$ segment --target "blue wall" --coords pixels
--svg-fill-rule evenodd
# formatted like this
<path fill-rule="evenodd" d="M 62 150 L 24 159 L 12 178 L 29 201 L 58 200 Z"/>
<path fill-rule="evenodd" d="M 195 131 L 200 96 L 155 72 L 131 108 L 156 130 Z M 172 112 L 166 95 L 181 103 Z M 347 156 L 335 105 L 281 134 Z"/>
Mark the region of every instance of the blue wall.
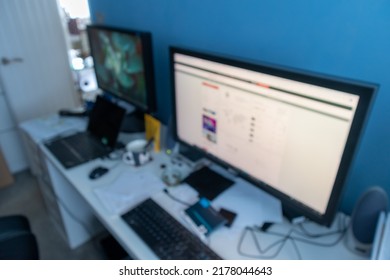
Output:
<path fill-rule="evenodd" d="M 349 78 L 377 83 L 380 87 L 369 122 L 354 162 L 342 203 L 342 210 L 350 212 L 357 198 L 366 187 L 373 185 L 381 185 L 390 193 L 390 63 L 390 1 L 386 0 L 369 1 L 365 0 L 324 0 L 320 1 L 304 0 L 291 1 L 287 0 L 114 0 L 89 0 L 93 21 L 113 26 L 152 31 L 158 100 L 158 116 L 165 122 L 169 119 L 171 96 L 168 57 L 168 45 L 178 45 L 267 62 Z"/>

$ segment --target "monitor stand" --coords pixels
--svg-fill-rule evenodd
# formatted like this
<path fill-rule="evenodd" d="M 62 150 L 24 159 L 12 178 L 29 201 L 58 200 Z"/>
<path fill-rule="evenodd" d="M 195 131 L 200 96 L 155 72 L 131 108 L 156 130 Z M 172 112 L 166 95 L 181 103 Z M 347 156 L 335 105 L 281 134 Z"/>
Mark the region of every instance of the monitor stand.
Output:
<path fill-rule="evenodd" d="M 212 200 L 229 187 L 235 183 L 231 180 L 210 169 L 209 167 L 202 167 L 202 168 L 190 174 L 184 181 L 186 183 L 193 187 L 199 194 L 199 197 L 204 197 L 210 200 Z"/>
<path fill-rule="evenodd" d="M 204 157 L 200 152 L 195 149 L 189 147 L 185 145 L 179 145 L 179 154 L 190 160 L 192 162 L 196 162 Z"/>
<path fill-rule="evenodd" d="M 291 209 L 289 209 L 284 206 L 282 206 L 282 212 L 284 217 L 291 223 L 293 223 L 295 219 L 302 217 L 302 215 L 301 215 L 295 211 Z"/>
<path fill-rule="evenodd" d="M 126 114 L 123 120 L 122 125 L 120 131 L 123 132 L 128 133 L 132 133 L 145 132 L 145 126 L 144 113 L 136 110 L 134 111 Z"/>
<path fill-rule="evenodd" d="M 282 206 L 282 211 L 283 217 L 287 219 L 290 224 L 294 223 L 294 220 L 298 218 L 302 217 L 302 215 L 300 215 L 294 211 L 290 209 L 286 209 L 286 207 L 284 206 Z M 265 222 L 261 225 L 260 229 L 265 232 L 275 223 L 271 222 Z"/>

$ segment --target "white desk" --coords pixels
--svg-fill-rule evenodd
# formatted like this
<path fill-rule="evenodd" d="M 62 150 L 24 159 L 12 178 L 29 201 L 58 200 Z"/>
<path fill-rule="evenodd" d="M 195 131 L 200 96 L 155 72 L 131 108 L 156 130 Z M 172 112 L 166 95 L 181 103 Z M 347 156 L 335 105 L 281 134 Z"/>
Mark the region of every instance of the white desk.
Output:
<path fill-rule="evenodd" d="M 136 176 L 141 172 L 145 172 L 159 176 L 162 171 L 160 167 L 162 163 L 169 164 L 169 158 L 162 153 L 154 155 L 154 160 L 143 167 L 131 167 L 122 163 L 117 164 L 113 161 L 99 159 L 68 170 L 64 169 L 60 164 L 45 147 L 42 143 L 38 143 L 46 162 L 56 196 L 72 211 L 80 207 L 84 208 L 83 213 L 77 213 L 87 226 L 93 228 L 88 233 L 74 221 L 66 229 L 68 235 L 73 235 L 72 231 L 76 231 L 78 236 L 83 235 L 73 246 L 77 246 L 89 238 L 94 229 L 95 223 L 89 211 L 95 216 L 133 258 L 142 259 L 157 259 L 155 255 L 135 232 L 123 221 L 118 213 L 114 213 L 106 207 L 96 194 L 97 189 L 112 186 L 122 176 Z M 280 219 L 280 206 L 279 201 L 243 180 L 238 178 L 234 186 L 230 188 L 213 201 L 215 208 L 224 207 L 238 213 L 237 218 L 232 228 L 221 228 L 211 234 L 209 238 L 209 246 L 224 259 L 239 259 L 246 258 L 238 253 L 237 246 L 245 226 L 259 225 L 264 221 Z M 341 240 L 336 246 L 329 246 L 321 247 L 296 241 L 296 248 L 291 241 L 287 241 L 276 257 L 280 259 L 296 259 L 300 256 L 304 259 L 359 259 L 363 258 L 349 251 Z M 185 207 L 181 204 L 173 200 L 162 191 L 156 191 L 151 197 L 186 226 L 188 226 L 182 217 L 181 212 Z M 196 201 L 197 193 L 185 184 L 170 189 L 173 195 L 189 202 Z M 93 181 L 88 178 L 89 172 L 98 165 L 109 166 L 115 166 L 110 172 L 99 179 Z M 258 255 L 253 239 L 248 235 L 243 242 L 242 250 L 248 254 Z M 259 238 L 260 246 L 264 248 L 273 243 L 278 238 L 270 234 L 260 233 Z M 291 225 L 285 222 L 273 226 L 270 231 L 285 234 L 290 231 Z M 325 228 L 312 224 L 305 225 L 310 232 L 319 233 L 335 230 Z M 338 237 L 330 236 L 317 241 L 325 244 L 330 243 Z M 250 201 L 254 196 L 261 197 L 257 207 Z M 161 180 L 161 189 L 165 186 Z M 72 215 L 68 215 L 67 219 L 72 219 Z M 272 255 L 274 251 L 270 251 L 267 255 Z M 269 215 L 268 208 L 273 209 Z M 28 133 L 25 125 L 23 130 Z M 135 199 L 131 204 L 137 204 Z"/>

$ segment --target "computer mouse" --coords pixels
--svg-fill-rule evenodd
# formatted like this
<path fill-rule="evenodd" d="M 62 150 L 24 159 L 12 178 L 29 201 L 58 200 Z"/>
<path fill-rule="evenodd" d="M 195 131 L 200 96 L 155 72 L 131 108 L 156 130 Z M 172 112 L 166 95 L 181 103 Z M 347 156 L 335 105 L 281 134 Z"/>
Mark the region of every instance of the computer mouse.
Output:
<path fill-rule="evenodd" d="M 108 168 L 101 166 L 99 166 L 95 168 L 90 172 L 89 177 L 89 178 L 93 180 L 96 179 L 100 178 L 102 176 L 108 172 L 109 170 Z"/>

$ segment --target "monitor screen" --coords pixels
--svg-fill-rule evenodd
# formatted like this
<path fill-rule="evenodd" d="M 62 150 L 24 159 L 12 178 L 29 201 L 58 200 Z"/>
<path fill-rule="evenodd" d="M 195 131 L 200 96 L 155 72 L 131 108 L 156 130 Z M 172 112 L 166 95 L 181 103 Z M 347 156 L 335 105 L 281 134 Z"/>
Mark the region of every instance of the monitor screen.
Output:
<path fill-rule="evenodd" d="M 134 31 L 98 26 L 88 26 L 87 29 L 92 58 L 93 57 L 95 71 L 98 87 L 109 93 L 130 103 L 145 112 L 153 112 L 155 108 L 154 78 L 151 39 L 151 34 L 147 32 Z"/>
<path fill-rule="evenodd" d="M 243 177 L 280 199 L 285 211 L 292 211 L 322 224 L 328 224 L 332 221 L 359 136 L 369 109 L 376 87 L 372 85 L 347 81 L 274 66 L 255 64 L 193 51 L 171 47 L 170 52 L 174 94 L 175 129 L 177 138 L 181 143 L 198 150 L 221 164 L 234 170 Z"/>

